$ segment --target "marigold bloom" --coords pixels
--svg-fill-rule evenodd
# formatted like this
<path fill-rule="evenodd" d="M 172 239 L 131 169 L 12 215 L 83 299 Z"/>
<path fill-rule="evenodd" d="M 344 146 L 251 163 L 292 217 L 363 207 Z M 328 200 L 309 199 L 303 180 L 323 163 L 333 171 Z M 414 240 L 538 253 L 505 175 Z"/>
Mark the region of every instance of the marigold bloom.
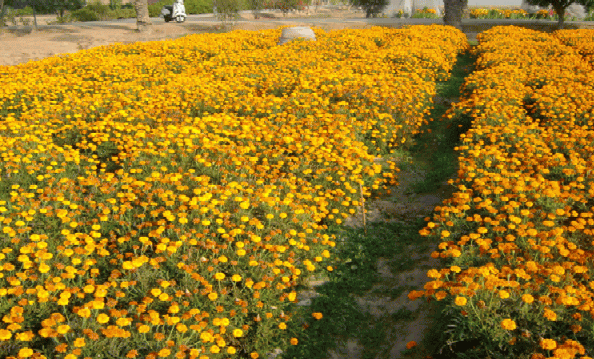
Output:
<path fill-rule="evenodd" d="M 459 306 L 465 306 L 467 303 L 467 298 L 458 296 L 460 297 L 458 297 L 455 298 L 455 304 Z"/>
<path fill-rule="evenodd" d="M 109 322 L 110 318 L 109 316 L 103 313 L 102 313 L 97 316 L 97 322 L 102 323 L 100 324 L 104 324 L 108 322 Z"/>
<path fill-rule="evenodd" d="M 542 339 L 540 342 L 540 346 L 542 349 L 549 350 L 554 350 L 557 346 L 557 344 L 555 340 L 549 339 Z"/>
<path fill-rule="evenodd" d="M 530 304 L 534 301 L 534 297 L 532 295 L 528 294 L 524 294 L 523 296 L 522 294 L 522 300 L 526 303 Z"/>
<path fill-rule="evenodd" d="M 417 346 L 417 343 L 414 341 L 409 341 L 406 346 L 407 349 L 411 349 Z"/>
<path fill-rule="evenodd" d="M 23 348 L 19 350 L 18 354 L 19 358 L 27 358 L 32 356 L 34 352 L 32 349 L 28 348 Z"/>
<path fill-rule="evenodd" d="M 316 312 L 314 313 L 312 313 L 312 315 L 315 319 L 319 320 L 322 319 L 323 315 L 322 313 Z"/>
<path fill-rule="evenodd" d="M 514 321 L 510 319 L 504 319 L 501 323 L 502 328 L 506 329 L 507 330 L 515 330 L 517 327 L 515 321 Z"/>

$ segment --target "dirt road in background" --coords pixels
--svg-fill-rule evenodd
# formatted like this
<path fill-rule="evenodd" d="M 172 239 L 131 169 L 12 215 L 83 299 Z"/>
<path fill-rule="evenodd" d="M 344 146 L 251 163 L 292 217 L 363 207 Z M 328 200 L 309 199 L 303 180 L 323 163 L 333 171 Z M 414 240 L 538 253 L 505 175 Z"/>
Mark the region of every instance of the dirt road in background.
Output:
<path fill-rule="evenodd" d="M 72 53 L 91 48 L 116 43 L 128 43 L 174 39 L 191 34 L 224 31 L 222 23 L 215 20 L 213 16 L 190 16 L 185 23 L 165 23 L 162 18 L 152 18 L 153 30 L 150 34 L 136 33 L 136 25 L 133 19 L 86 23 L 75 23 L 55 25 L 47 25 L 55 21 L 55 16 L 39 16 L 38 21 L 38 31 L 33 31 L 32 26 L 16 26 L 0 29 L 0 65 L 16 65 L 61 54 Z M 316 15 L 308 18 L 306 13 L 288 15 L 286 18 L 276 13 L 265 13 L 257 21 L 252 14 L 241 14 L 241 20 L 229 27 L 230 30 L 254 30 L 273 29 L 283 25 L 304 26 L 318 26 L 327 31 L 349 28 L 358 29 L 374 27 L 373 21 L 356 21 L 356 17 L 362 18 L 363 14 L 355 11 L 333 10 L 330 19 L 330 11 L 319 10 Z M 343 23 L 342 19 L 349 21 Z"/>

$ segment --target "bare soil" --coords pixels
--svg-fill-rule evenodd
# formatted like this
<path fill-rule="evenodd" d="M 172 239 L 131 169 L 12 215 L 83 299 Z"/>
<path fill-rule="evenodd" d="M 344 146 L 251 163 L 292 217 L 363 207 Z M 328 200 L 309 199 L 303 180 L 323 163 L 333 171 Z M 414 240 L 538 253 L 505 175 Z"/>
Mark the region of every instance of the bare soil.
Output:
<path fill-rule="evenodd" d="M 151 32 L 145 33 L 137 32 L 135 23 L 114 22 L 100 27 L 84 23 L 53 25 L 56 20 L 56 16 L 37 16 L 37 22 L 39 26 L 37 31 L 33 30 L 33 26 L 20 25 L 15 27 L 0 29 L 0 65 L 11 66 L 62 54 L 73 53 L 95 47 L 118 43 L 128 43 L 174 39 L 191 34 L 218 31 L 222 31 L 223 26 L 220 22 L 196 21 L 187 21 L 181 24 L 173 23 L 165 23 L 162 19 L 153 21 L 153 28 Z M 280 13 L 265 13 L 260 15 L 258 22 L 240 21 L 228 26 L 226 30 L 245 30 L 252 31 L 277 28 L 282 25 L 309 26 L 292 18 L 306 16 L 314 18 L 345 18 L 362 17 L 360 11 L 318 9 L 318 11 L 313 10 L 290 14 L 285 17 Z M 326 31 L 350 28 L 368 28 L 372 25 L 360 22 L 322 24 L 318 26 Z M 241 14 L 241 20 L 254 20 L 254 16 L 250 14 Z M 33 18 L 24 18 L 32 23 Z"/>

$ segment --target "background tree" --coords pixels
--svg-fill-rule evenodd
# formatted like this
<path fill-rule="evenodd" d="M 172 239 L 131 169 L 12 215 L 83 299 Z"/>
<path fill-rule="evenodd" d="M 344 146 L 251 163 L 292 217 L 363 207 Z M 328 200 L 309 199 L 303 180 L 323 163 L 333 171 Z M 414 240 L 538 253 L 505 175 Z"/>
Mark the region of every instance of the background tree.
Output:
<path fill-rule="evenodd" d="M 259 19 L 260 13 L 264 6 L 263 5 L 263 1 L 261 0 L 246 0 L 246 3 L 250 11 L 252 9 L 255 19 Z"/>
<path fill-rule="evenodd" d="M 241 5 L 238 0 L 216 0 L 212 2 L 216 9 L 216 17 L 226 26 L 230 24 L 230 22 L 239 18 L 239 12 Z"/>
<path fill-rule="evenodd" d="M 550 5 L 553 8 L 558 16 L 558 28 L 561 29 L 564 27 L 565 16 L 566 10 L 569 6 L 575 3 L 576 4 L 582 5 L 589 9 L 594 8 L 594 0 L 526 0 L 527 4 L 534 5 L 548 8 Z"/>
<path fill-rule="evenodd" d="M 37 11 L 41 13 L 54 13 L 58 15 L 59 21 L 64 19 L 65 11 L 72 11 L 80 9 L 85 5 L 85 0 L 30 0 L 29 5 Z"/>
<path fill-rule="evenodd" d="M 352 0 L 352 6 L 361 6 L 366 13 L 366 18 L 370 18 L 371 16 L 375 16 L 380 13 L 386 8 L 389 3 L 389 0 Z"/>
<path fill-rule="evenodd" d="M 148 8 L 148 4 L 147 0 L 135 0 L 134 7 L 136 12 L 137 26 L 137 31 L 148 32 L 152 31 L 152 24 L 150 20 Z"/>
<path fill-rule="evenodd" d="M 462 30 L 461 22 L 462 16 L 464 12 L 468 5 L 468 0 L 444 0 L 444 9 L 445 7 L 444 15 L 444 21 L 445 25 L 450 25 Z"/>

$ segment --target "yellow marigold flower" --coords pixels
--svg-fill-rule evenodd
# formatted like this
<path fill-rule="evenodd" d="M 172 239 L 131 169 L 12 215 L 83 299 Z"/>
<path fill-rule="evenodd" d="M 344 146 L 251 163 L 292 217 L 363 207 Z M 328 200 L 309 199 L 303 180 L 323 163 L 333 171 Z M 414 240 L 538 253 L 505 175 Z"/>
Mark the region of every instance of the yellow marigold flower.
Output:
<path fill-rule="evenodd" d="M 240 329 L 235 329 L 233 332 L 233 336 L 236 337 L 241 337 L 243 335 L 243 331 Z"/>
<path fill-rule="evenodd" d="M 155 288 L 151 290 L 151 294 L 156 297 L 157 297 L 162 293 L 161 289 L 157 288 Z"/>
<path fill-rule="evenodd" d="M 543 339 L 540 341 L 540 345 L 542 349 L 549 350 L 554 350 L 557 346 L 557 342 L 551 339 Z"/>
<path fill-rule="evenodd" d="M 556 313 L 551 310 L 545 307 L 543 316 L 550 321 L 556 321 L 557 317 Z"/>
<path fill-rule="evenodd" d="M 18 357 L 21 358 L 26 358 L 31 357 L 34 353 L 34 351 L 32 349 L 28 348 L 23 348 L 19 350 Z"/>
<path fill-rule="evenodd" d="M 455 302 L 455 304 L 459 306 L 463 306 L 467 304 L 467 298 L 463 297 L 456 297 Z"/>
<path fill-rule="evenodd" d="M 218 294 L 216 293 L 210 293 L 208 296 L 208 297 L 211 301 L 215 301 L 218 297 Z"/>
<path fill-rule="evenodd" d="M 141 333 L 146 333 L 150 331 L 150 327 L 147 325 L 142 325 L 138 327 L 138 332 Z"/>
<path fill-rule="evenodd" d="M 103 313 L 102 313 L 97 316 L 97 322 L 102 323 L 100 324 L 104 324 L 108 322 L 109 322 L 110 318 L 109 316 Z"/>
<path fill-rule="evenodd" d="M 509 330 L 514 330 L 517 328 L 516 324 L 513 320 L 509 319 L 504 319 L 501 323 L 501 325 L 504 329 Z"/>
<path fill-rule="evenodd" d="M 237 353 L 236 352 L 236 350 L 233 346 L 229 346 L 227 349 L 227 353 L 232 355 L 233 354 Z"/>
<path fill-rule="evenodd" d="M 167 357 L 171 354 L 171 350 L 167 348 L 163 348 L 158 352 L 158 356 L 161 357 Z"/>
<path fill-rule="evenodd" d="M 70 326 L 68 325 L 61 325 L 57 328 L 57 332 L 60 334 L 65 334 L 69 332 L 70 328 Z"/>
<path fill-rule="evenodd" d="M 291 345 L 297 345 L 298 343 L 298 339 L 296 338 L 291 338 L 290 341 Z"/>
<path fill-rule="evenodd" d="M 77 338 L 74 342 L 74 346 L 77 347 L 84 347 L 86 345 L 85 340 L 84 338 Z"/>
<path fill-rule="evenodd" d="M 250 354 L 250 357 L 253 359 L 257 359 L 259 358 L 259 354 L 255 352 L 254 352 Z"/>
<path fill-rule="evenodd" d="M 214 345 L 210 347 L 210 352 L 215 354 L 220 352 L 220 350 L 219 346 L 215 345 Z"/>
<path fill-rule="evenodd" d="M 528 294 L 524 294 L 522 297 L 522 300 L 527 303 L 530 304 L 534 301 L 534 297 L 532 295 Z"/>
<path fill-rule="evenodd" d="M 506 299 L 510 297 L 510 296 L 509 292 L 508 292 L 504 290 L 500 290 L 499 293 L 500 298 L 502 299 Z"/>
<path fill-rule="evenodd" d="M 223 273 L 219 273 L 221 272 L 217 273 L 216 273 L 214 277 L 216 278 L 214 279 L 221 280 L 225 278 L 225 274 Z"/>
<path fill-rule="evenodd" d="M 287 327 L 285 323 L 281 323 L 280 322 L 279 327 L 281 330 L 285 330 Z"/>

